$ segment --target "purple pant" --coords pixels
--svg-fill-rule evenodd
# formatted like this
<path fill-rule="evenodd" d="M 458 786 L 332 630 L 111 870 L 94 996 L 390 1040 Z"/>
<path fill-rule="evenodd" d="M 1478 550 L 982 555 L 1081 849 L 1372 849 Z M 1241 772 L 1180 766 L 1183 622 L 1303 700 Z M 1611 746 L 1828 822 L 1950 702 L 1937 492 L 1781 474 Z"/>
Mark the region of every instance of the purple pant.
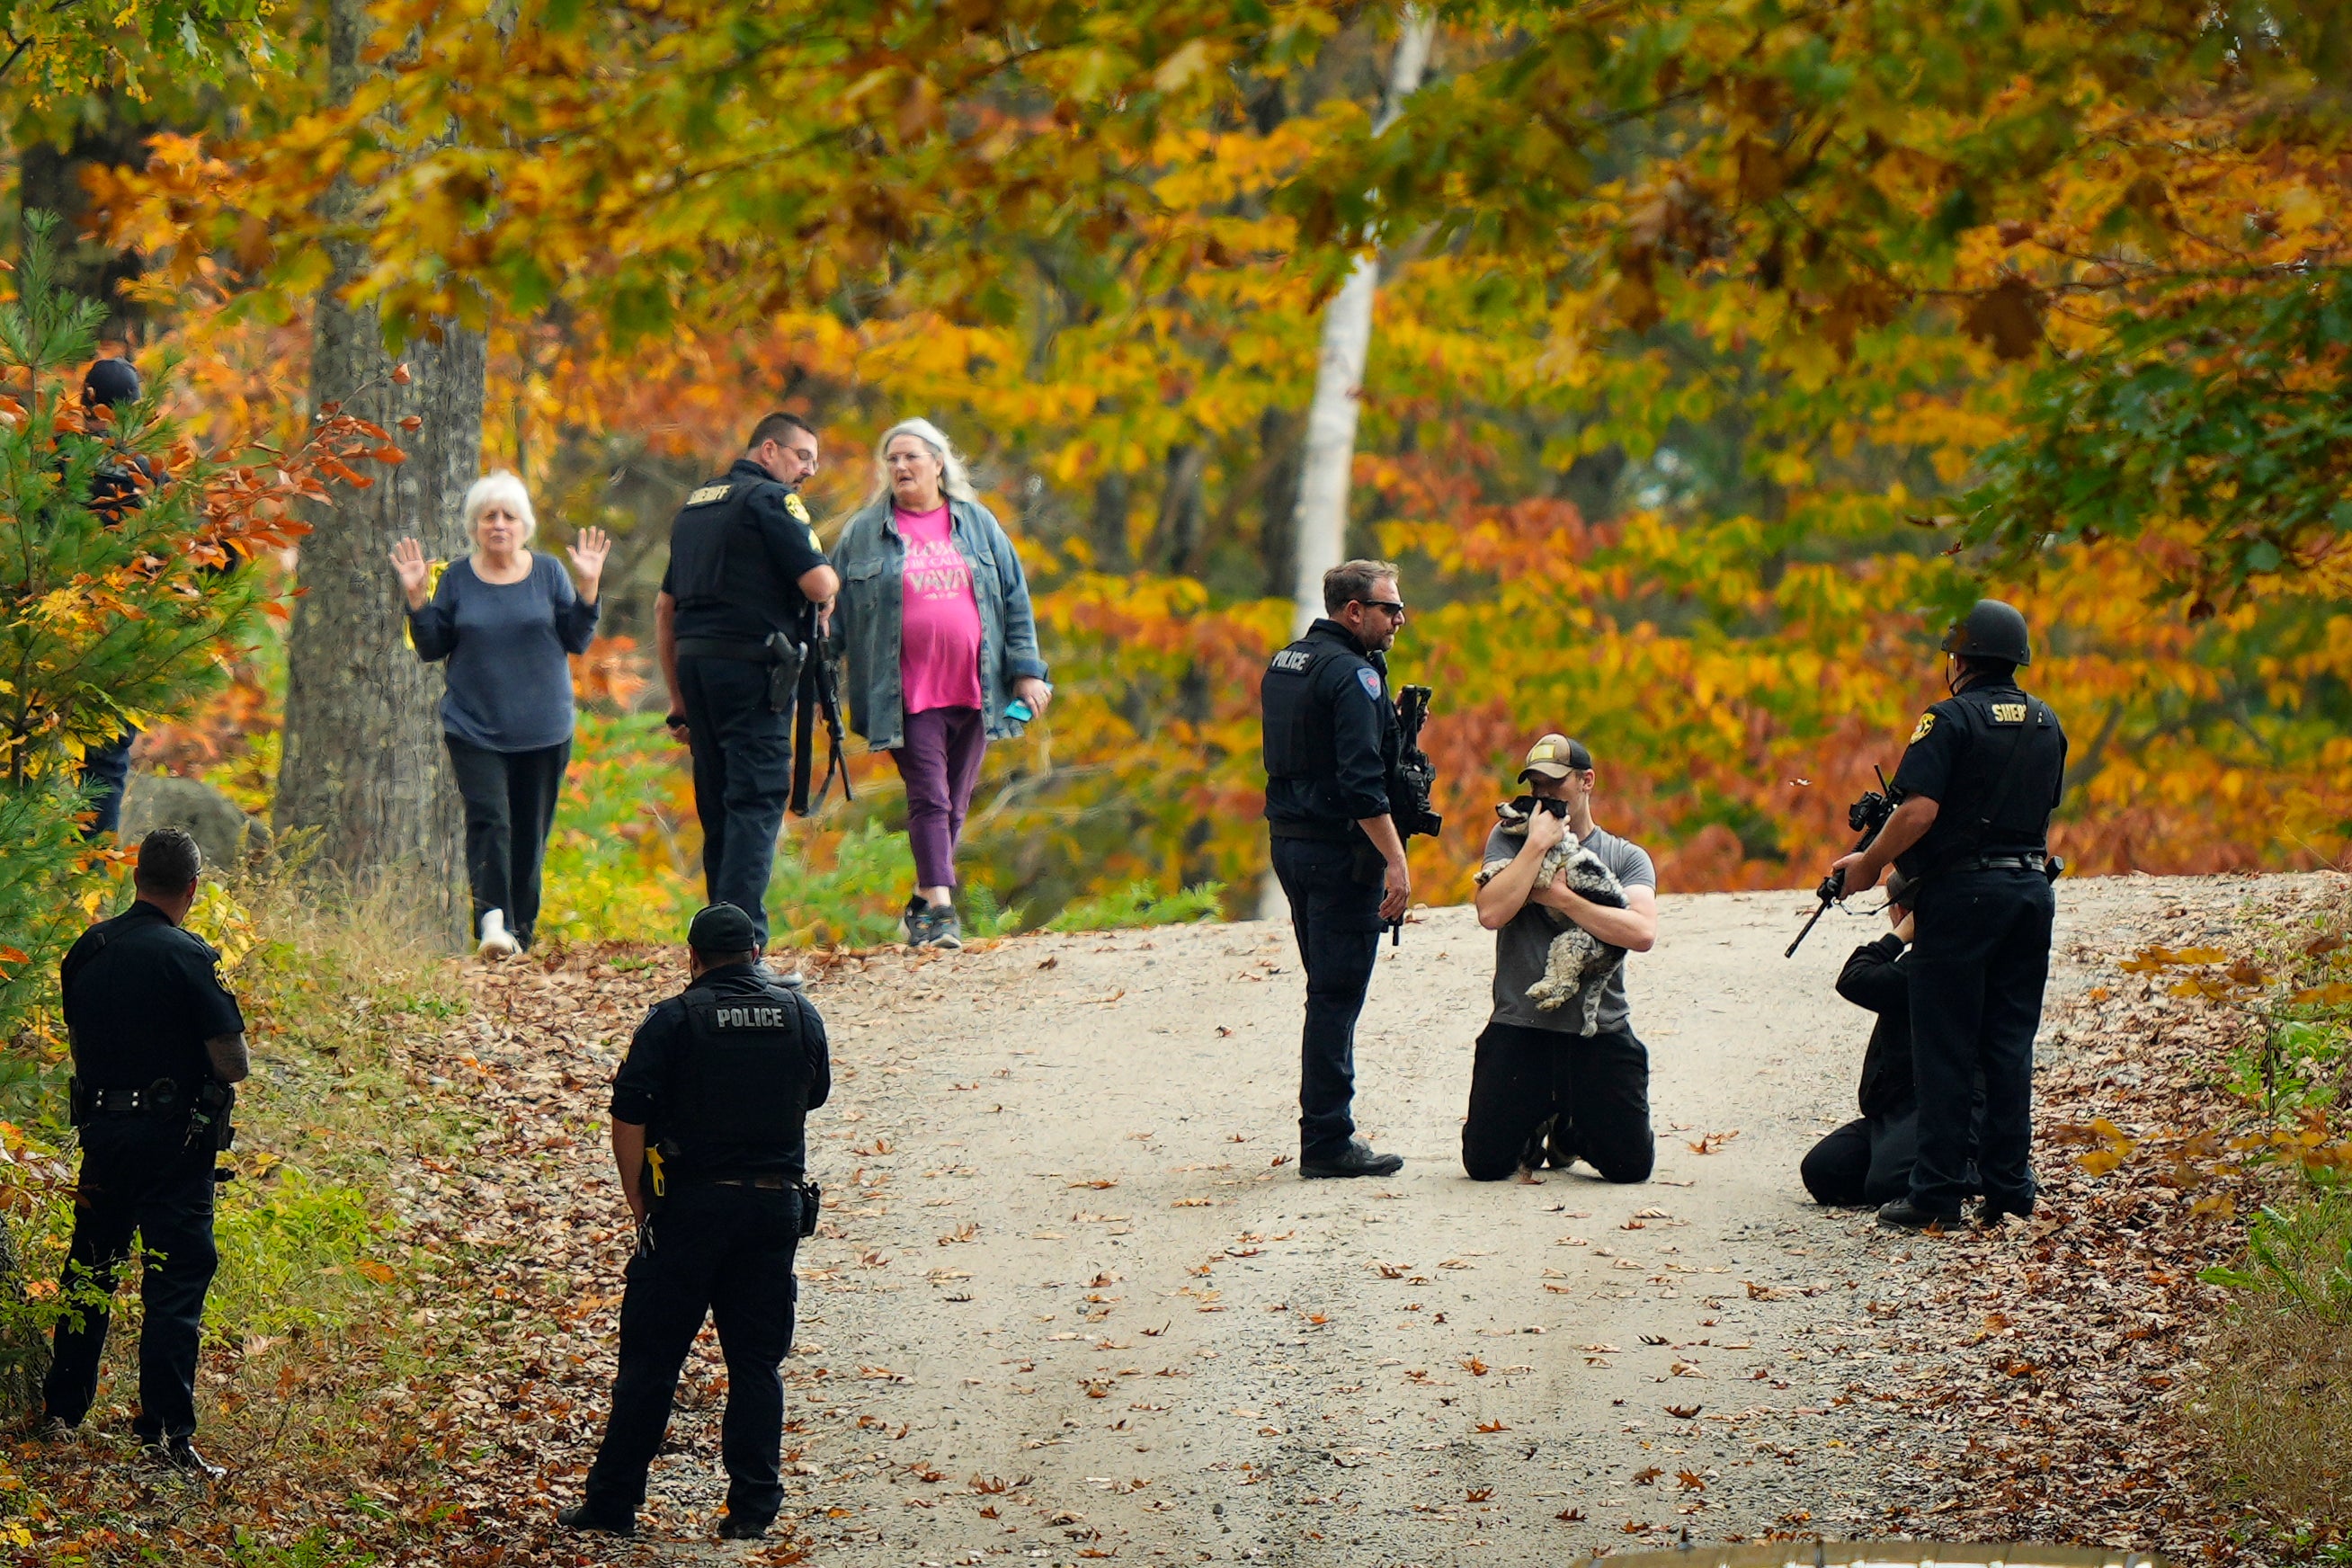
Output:
<path fill-rule="evenodd" d="M 981 711 L 974 708 L 941 708 L 906 715 L 903 745 L 891 752 L 906 787 L 908 827 L 919 888 L 956 887 L 955 850 L 981 772 L 987 739 Z"/>

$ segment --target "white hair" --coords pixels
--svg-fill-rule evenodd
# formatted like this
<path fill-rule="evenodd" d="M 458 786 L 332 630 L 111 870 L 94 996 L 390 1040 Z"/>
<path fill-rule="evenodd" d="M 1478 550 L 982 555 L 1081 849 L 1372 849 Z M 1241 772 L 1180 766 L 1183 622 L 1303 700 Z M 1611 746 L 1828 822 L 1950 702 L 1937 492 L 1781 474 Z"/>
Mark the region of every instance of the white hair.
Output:
<path fill-rule="evenodd" d="M 867 500 L 869 505 L 892 494 L 887 456 L 891 441 L 901 436 L 913 436 L 929 448 L 941 466 L 940 489 L 945 497 L 970 501 L 979 500 L 964 458 L 938 427 L 925 418 L 916 417 L 900 421 L 884 432 L 876 447 L 877 483 Z"/>
<path fill-rule="evenodd" d="M 469 487 L 462 505 L 463 525 L 470 543 L 481 514 L 493 503 L 501 503 L 521 521 L 522 532 L 521 543 L 528 545 L 535 531 L 535 515 L 524 483 L 513 473 L 501 468 L 481 477 Z"/>

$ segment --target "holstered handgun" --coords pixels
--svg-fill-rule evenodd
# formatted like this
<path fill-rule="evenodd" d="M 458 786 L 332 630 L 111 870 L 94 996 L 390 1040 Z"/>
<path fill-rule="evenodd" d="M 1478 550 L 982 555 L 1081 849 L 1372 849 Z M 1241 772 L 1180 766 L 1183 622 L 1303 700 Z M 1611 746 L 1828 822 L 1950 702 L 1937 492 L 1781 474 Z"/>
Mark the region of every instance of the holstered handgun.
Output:
<path fill-rule="evenodd" d="M 815 1182 L 804 1181 L 799 1184 L 798 1191 L 801 1202 L 799 1234 L 804 1239 L 815 1234 L 820 1219 L 822 1202 L 822 1189 Z"/>
<path fill-rule="evenodd" d="M 189 1119 L 188 1147 L 205 1149 L 216 1153 L 229 1151 L 234 1138 L 232 1117 L 235 1097 L 235 1087 L 208 1077 L 199 1085 L 194 1096 Z"/>
<path fill-rule="evenodd" d="M 799 686 L 804 655 L 801 645 L 786 633 L 778 632 L 770 634 L 765 642 L 771 659 L 768 675 L 767 695 L 768 708 L 771 712 L 781 713 L 788 709 Z"/>

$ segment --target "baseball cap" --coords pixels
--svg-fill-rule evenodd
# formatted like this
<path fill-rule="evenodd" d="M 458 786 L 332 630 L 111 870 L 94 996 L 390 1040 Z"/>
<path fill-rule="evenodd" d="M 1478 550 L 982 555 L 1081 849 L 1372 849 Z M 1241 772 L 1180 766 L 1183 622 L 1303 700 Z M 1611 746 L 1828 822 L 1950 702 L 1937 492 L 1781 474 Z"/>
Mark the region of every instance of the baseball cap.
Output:
<path fill-rule="evenodd" d="M 1543 735 L 1528 752 L 1524 765 L 1517 777 L 1524 781 L 1534 773 L 1554 781 L 1564 779 L 1573 772 L 1590 771 L 1593 766 L 1590 752 L 1580 742 L 1554 733 Z"/>
<path fill-rule="evenodd" d="M 740 953 L 760 946 L 759 937 L 750 917 L 733 904 L 722 902 L 705 907 L 693 917 L 688 937 L 689 947 L 704 953 Z"/>

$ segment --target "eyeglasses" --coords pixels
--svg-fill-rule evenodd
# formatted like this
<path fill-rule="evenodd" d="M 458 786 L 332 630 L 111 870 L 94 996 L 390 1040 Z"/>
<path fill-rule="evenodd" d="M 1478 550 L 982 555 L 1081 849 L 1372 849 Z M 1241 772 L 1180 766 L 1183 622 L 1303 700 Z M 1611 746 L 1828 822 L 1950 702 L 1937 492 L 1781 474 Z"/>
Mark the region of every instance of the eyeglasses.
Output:
<path fill-rule="evenodd" d="M 1404 617 L 1407 612 L 1405 605 L 1401 601 L 1357 600 L 1356 603 L 1384 611 L 1392 618 L 1401 619 Z"/>

